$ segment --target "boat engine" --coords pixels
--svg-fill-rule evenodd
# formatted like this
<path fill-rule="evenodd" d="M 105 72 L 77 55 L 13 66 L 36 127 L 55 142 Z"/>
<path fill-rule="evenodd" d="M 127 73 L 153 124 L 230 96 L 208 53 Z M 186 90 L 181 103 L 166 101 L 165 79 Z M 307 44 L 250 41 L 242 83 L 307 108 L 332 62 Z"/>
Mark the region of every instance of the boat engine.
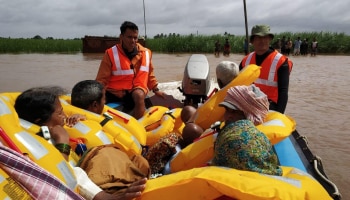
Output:
<path fill-rule="evenodd" d="M 207 95 L 209 91 L 210 87 L 209 72 L 210 70 L 208 61 L 206 56 L 202 54 L 193 54 L 189 59 L 186 65 L 182 82 L 182 88 L 178 88 L 183 94 L 185 97 L 184 102 L 184 106 L 189 105 L 193 106 L 197 108 L 199 103 L 203 103 L 207 99 Z"/>

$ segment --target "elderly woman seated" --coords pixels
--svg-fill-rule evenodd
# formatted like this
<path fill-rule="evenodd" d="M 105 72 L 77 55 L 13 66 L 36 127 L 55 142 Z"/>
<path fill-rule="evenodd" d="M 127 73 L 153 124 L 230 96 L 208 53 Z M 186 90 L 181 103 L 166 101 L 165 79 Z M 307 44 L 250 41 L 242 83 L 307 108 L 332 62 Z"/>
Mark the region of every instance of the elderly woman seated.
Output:
<path fill-rule="evenodd" d="M 282 175 L 282 170 L 278 164 L 277 157 L 268 138 L 260 131 L 255 127 L 263 122 L 269 110 L 269 104 L 267 96 L 261 92 L 259 88 L 253 85 L 249 86 L 237 86 L 229 88 L 225 99 L 219 105 L 225 108 L 225 112 L 224 116 L 225 120 L 225 125 L 220 131 L 215 142 L 214 151 L 214 157 L 212 161 L 212 165 L 229 167 L 241 170 L 245 170 L 274 175 Z"/>

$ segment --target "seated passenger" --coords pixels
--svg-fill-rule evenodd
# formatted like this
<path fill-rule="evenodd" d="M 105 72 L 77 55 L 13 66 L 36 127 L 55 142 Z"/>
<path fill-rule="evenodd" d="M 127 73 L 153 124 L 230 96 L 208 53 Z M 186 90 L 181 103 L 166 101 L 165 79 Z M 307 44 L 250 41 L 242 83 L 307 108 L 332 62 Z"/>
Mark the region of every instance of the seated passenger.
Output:
<path fill-rule="evenodd" d="M 236 63 L 229 61 L 221 61 L 217 66 L 216 68 L 216 72 L 217 82 L 220 89 L 221 89 L 231 82 L 232 80 L 238 76 L 239 72 L 239 67 Z"/>
<path fill-rule="evenodd" d="M 184 148 L 188 145 L 192 143 L 194 139 L 198 138 L 202 133 L 203 131 L 201 127 L 195 125 L 190 118 L 196 111 L 195 107 L 190 106 L 186 106 L 182 109 L 181 116 L 181 120 L 186 124 L 186 128 L 191 130 L 191 132 L 185 135 L 181 135 L 177 133 L 173 132 L 166 135 L 162 137 L 153 145 L 149 148 L 147 152 L 145 152 L 145 157 L 149 162 L 152 174 L 156 175 L 159 174 L 168 174 L 168 171 L 164 172 L 164 169 L 169 160 Z"/>
<path fill-rule="evenodd" d="M 95 80 L 84 80 L 79 82 L 72 88 L 71 97 L 71 105 L 90 111 L 101 115 L 105 104 L 105 90 L 102 84 Z M 98 158 L 93 158 L 85 159 L 80 166 L 86 171 L 90 178 L 101 187 L 109 191 L 120 192 L 119 189 L 124 188 L 125 184 L 120 181 L 113 180 L 109 177 L 103 176 L 107 170 L 106 163 L 99 163 L 104 156 L 111 157 L 107 154 L 112 154 L 112 152 L 116 152 L 112 155 L 117 159 L 118 156 L 121 163 L 122 161 L 121 157 L 125 158 L 126 154 L 124 153 L 118 152 L 118 150 L 112 148 L 108 149 L 109 150 L 96 148 L 93 150 L 100 154 Z M 133 163 L 136 167 L 134 171 L 141 171 L 141 173 L 148 177 L 150 173 L 150 169 L 149 164 L 145 158 L 141 155 L 134 154 L 128 157 Z M 110 172 L 114 177 L 122 179 L 125 177 L 125 174 L 132 174 L 132 172 L 127 169 L 123 170 L 119 169 L 116 170 L 112 167 L 113 163 L 110 163 Z M 99 166 L 99 165 L 104 166 L 103 172 L 99 169 L 89 167 L 90 165 Z M 126 160 L 126 165 L 131 161 Z M 89 151 L 89 155 L 95 155 L 90 152 Z M 122 181 L 126 182 L 125 180 Z"/>
<path fill-rule="evenodd" d="M 259 88 L 253 85 L 248 86 L 236 86 L 229 89 L 225 98 L 219 105 L 225 108 L 225 112 L 224 116 L 225 120 L 225 126 L 220 130 L 214 145 L 214 157 L 212 161 L 212 165 L 229 167 L 241 170 L 245 170 L 274 175 L 282 175 L 282 170 L 278 163 L 277 156 L 273 150 L 272 145 L 266 135 L 257 129 L 256 125 L 262 124 L 269 110 L 269 104 L 267 96 L 261 92 Z"/>
<path fill-rule="evenodd" d="M 51 137 L 57 150 L 61 152 L 62 156 L 68 161 L 68 158 L 71 148 L 69 144 L 69 135 L 63 126 L 66 125 L 72 126 L 80 120 L 85 120 L 81 115 L 76 115 L 72 117 L 67 117 L 64 112 L 61 104 L 59 100 L 59 96 L 65 94 L 62 88 L 58 87 L 40 87 L 38 88 L 33 88 L 25 91 L 18 96 L 15 102 L 15 109 L 19 117 L 32 123 L 42 126 L 47 126 Z M 123 192 L 117 195 L 113 195 L 106 192 L 93 183 L 83 170 L 79 167 L 75 167 L 73 168 L 77 178 L 78 190 L 83 197 L 87 199 L 132 199 L 140 196 L 145 187 L 146 179 L 147 178 L 140 178 L 129 185 Z M 146 175 L 142 176 L 146 177 Z"/>
<path fill-rule="evenodd" d="M 104 86 L 100 83 L 94 80 L 85 80 L 79 82 L 73 86 L 71 94 L 71 103 L 72 105 L 89 111 L 98 114 L 102 114 L 102 113 L 105 103 L 106 98 L 105 97 L 105 91 Z"/>

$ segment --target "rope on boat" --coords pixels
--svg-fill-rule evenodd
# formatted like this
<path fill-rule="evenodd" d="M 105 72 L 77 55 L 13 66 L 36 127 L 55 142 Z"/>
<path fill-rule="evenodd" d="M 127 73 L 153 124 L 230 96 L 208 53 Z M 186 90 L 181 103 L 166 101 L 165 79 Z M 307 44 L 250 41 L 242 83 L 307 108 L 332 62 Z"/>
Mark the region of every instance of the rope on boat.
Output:
<path fill-rule="evenodd" d="M 309 167 L 313 168 L 312 172 L 315 176 L 315 177 L 322 185 L 327 191 L 331 197 L 335 200 L 339 200 L 342 198 L 340 193 L 336 185 L 328 179 L 327 175 L 324 172 L 322 161 L 320 157 L 312 153 L 308 147 L 308 140 L 306 136 L 302 136 L 295 130 L 292 134 L 296 141 L 299 145 L 307 161 L 311 166 Z"/>
<path fill-rule="evenodd" d="M 306 145 L 308 145 L 308 140 L 306 136 L 301 136 L 301 135 L 296 139 L 298 140 L 299 139 L 303 139 Z"/>
<path fill-rule="evenodd" d="M 319 165 L 322 166 L 322 161 L 320 157 L 319 156 L 315 156 L 314 160 L 313 161 L 314 168 L 318 175 L 326 182 L 334 188 L 334 193 L 333 191 L 332 198 L 335 199 L 339 200 L 341 199 L 341 195 L 336 185 L 332 182 L 326 177 L 323 174 L 318 168 Z"/>

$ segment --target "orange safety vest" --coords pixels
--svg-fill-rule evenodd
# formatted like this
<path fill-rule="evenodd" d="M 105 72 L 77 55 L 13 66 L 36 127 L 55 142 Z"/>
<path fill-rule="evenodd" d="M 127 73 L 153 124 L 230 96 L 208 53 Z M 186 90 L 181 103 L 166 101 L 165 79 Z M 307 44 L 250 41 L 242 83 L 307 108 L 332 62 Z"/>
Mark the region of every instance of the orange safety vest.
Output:
<path fill-rule="evenodd" d="M 278 70 L 285 61 L 287 58 L 277 51 L 275 49 L 275 51 L 269 54 L 262 63 L 261 65 L 261 69 L 259 78 L 253 83 L 258 87 L 267 95 L 269 100 L 271 100 L 276 103 L 277 103 L 278 97 L 278 81 L 277 72 Z M 256 64 L 256 59 L 255 52 L 252 52 L 243 59 L 242 63 L 242 67 L 244 67 L 250 64 Z M 293 64 L 289 59 L 288 63 L 289 65 L 289 72 L 291 72 Z"/>
<path fill-rule="evenodd" d="M 119 48 L 115 45 L 107 50 L 109 56 L 112 64 L 112 75 L 108 84 L 107 88 L 112 88 L 118 90 L 130 90 L 136 87 L 140 87 L 145 89 L 149 88 L 147 86 L 149 73 L 150 59 L 150 51 L 146 49 L 145 51 L 141 51 L 142 55 L 141 67 L 136 66 L 132 66 L 131 62 Z"/>

